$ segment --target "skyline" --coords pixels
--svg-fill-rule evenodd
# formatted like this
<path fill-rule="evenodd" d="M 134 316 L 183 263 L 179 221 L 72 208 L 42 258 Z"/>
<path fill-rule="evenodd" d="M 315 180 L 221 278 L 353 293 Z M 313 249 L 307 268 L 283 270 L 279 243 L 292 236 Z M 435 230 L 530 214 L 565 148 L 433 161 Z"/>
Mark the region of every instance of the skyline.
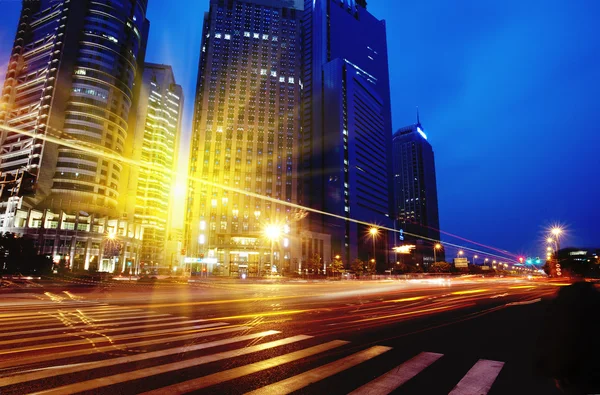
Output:
<path fill-rule="evenodd" d="M 579 98 L 584 104 L 587 89 L 591 99 L 593 82 L 600 80 L 600 72 L 594 69 L 592 62 L 576 62 L 580 69 L 574 72 L 567 68 L 569 60 L 589 56 L 600 47 L 599 40 L 579 41 L 579 47 L 563 48 L 564 41 L 576 41 L 588 31 L 592 40 L 593 13 L 578 5 L 567 11 L 558 7 L 558 3 L 547 5 L 546 12 L 532 17 L 524 6 L 511 7 L 511 12 L 499 12 L 502 6 L 484 5 L 462 8 L 470 11 L 464 15 L 453 15 L 461 10 L 434 8 L 424 12 L 428 5 L 406 4 L 394 10 L 418 17 L 407 20 L 384 9 L 392 1 L 371 1 L 367 8 L 375 17 L 387 19 L 392 101 L 393 132 L 400 127 L 414 123 L 416 105 L 420 108 L 422 123 L 436 154 L 441 227 L 445 231 L 518 254 L 538 251 L 544 227 L 555 222 L 564 223 L 569 231 L 562 245 L 592 246 L 599 233 L 593 229 L 600 218 L 593 211 L 594 196 L 600 192 L 599 185 L 584 184 L 589 177 L 585 169 L 599 168 L 600 161 L 594 151 L 591 126 L 599 124 L 599 115 L 573 99 Z M 162 0 L 150 0 L 148 15 L 151 25 L 147 61 L 171 64 L 187 98 L 184 116 L 184 139 L 189 138 L 203 13 L 208 9 L 208 1 L 190 5 L 189 12 L 182 14 Z M 0 63 L 3 79 L 21 2 L 5 2 L 2 7 L 8 9 L 0 18 Z M 459 17 L 470 19 L 468 30 L 445 33 L 439 19 L 446 19 L 460 27 Z M 563 19 L 579 16 L 579 21 L 559 31 L 553 28 Z M 530 44 L 543 39 L 540 52 L 529 53 Z M 565 161 L 545 161 L 549 152 Z M 445 51 L 435 50 L 434 40 L 446 40 L 437 44 L 446 47 Z M 185 23 L 186 18 L 195 18 L 197 25 Z M 541 93 L 544 86 L 554 87 L 546 94 Z M 543 196 L 553 186 L 557 187 L 550 196 Z M 591 144 L 574 145 L 587 138 Z M 505 88 L 490 94 L 495 85 Z M 570 182 L 576 185 L 577 196 L 570 188 Z M 536 150 L 531 148 L 540 141 L 544 143 Z M 547 100 L 543 103 L 535 102 L 539 96 Z M 578 133 L 564 132 L 570 126 Z M 485 128 L 489 131 L 485 137 L 479 132 Z M 569 52 L 567 57 L 560 54 L 559 49 Z M 170 27 L 176 18 L 185 18 Z M 439 56 L 441 62 L 433 62 L 435 55 Z M 507 82 L 514 81 L 513 92 Z M 561 133 L 546 133 L 553 128 Z M 421 60 L 407 63 L 406 58 Z M 466 48 L 456 48 L 466 41 Z M 520 179 L 515 178 L 525 167 Z M 494 66 L 502 69 L 494 74 Z M 533 67 L 536 62 L 545 67 Z M 521 144 L 513 144 L 520 137 Z M 454 177 L 463 172 L 465 177 Z"/>

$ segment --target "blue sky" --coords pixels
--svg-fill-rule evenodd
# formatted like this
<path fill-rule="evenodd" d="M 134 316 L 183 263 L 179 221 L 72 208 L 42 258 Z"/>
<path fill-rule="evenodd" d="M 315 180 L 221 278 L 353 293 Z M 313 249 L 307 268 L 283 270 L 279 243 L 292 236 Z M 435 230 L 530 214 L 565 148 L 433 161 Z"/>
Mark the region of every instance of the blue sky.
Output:
<path fill-rule="evenodd" d="M 600 99 L 600 35 L 595 25 L 600 14 L 600 2 L 593 0 L 566 1 L 562 0 L 510 0 L 499 2 L 475 0 L 418 1 L 370 0 L 367 7 L 372 14 L 387 21 L 393 120 L 394 129 L 415 121 L 415 106 L 420 108 L 421 120 L 435 151 L 442 230 L 485 244 L 520 254 L 542 255 L 544 230 L 553 223 L 565 224 L 568 231 L 562 245 L 600 246 L 600 211 L 597 206 L 600 199 Z M 148 18 L 151 22 L 148 61 L 172 64 L 177 80 L 184 88 L 186 98 L 184 132 L 187 137 L 190 132 L 203 14 L 208 8 L 208 0 L 149 0 Z M 20 8 L 20 1 L 0 1 L 0 74 L 4 75 Z"/>

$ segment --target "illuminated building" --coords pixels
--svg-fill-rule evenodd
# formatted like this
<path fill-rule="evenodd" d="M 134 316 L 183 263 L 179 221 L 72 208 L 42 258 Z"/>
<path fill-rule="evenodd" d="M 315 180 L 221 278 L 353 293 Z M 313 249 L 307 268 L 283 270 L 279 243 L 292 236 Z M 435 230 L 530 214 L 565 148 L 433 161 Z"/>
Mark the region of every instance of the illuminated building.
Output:
<path fill-rule="evenodd" d="M 391 228 L 391 119 L 387 47 L 385 22 L 377 19 L 367 11 L 365 1 L 343 0 L 306 0 L 303 21 L 303 76 L 301 163 L 301 198 L 304 205 L 343 217 Z M 332 234 L 332 253 L 341 255 L 344 262 L 351 262 L 358 257 L 364 260 L 371 259 L 373 254 L 372 241 L 368 234 L 369 227 L 330 216 L 310 214 L 308 218 L 308 228 L 315 231 Z M 387 236 L 383 230 L 376 240 L 376 257 L 380 268 L 386 262 Z"/>
<path fill-rule="evenodd" d="M 424 263 L 433 262 L 433 245 L 440 240 L 438 205 L 434 153 L 431 145 L 428 141 L 418 118 L 417 123 L 400 129 L 393 134 L 393 168 L 394 204 L 396 219 L 396 227 L 408 233 L 422 236 L 422 241 L 417 243 L 418 247 L 415 253 L 415 260 Z M 419 241 L 419 238 L 404 234 L 404 238 L 408 240 Z M 438 253 L 438 259 L 443 259 L 443 252 Z"/>
<path fill-rule="evenodd" d="M 302 2 L 285 0 L 240 0 L 227 2 L 211 0 L 209 11 L 205 14 L 201 47 L 189 168 L 190 181 L 187 205 L 185 238 L 188 257 L 204 257 L 204 262 L 214 265 L 209 271 L 221 274 L 240 275 L 246 273 L 252 275 L 269 270 L 287 271 L 299 269 L 300 239 L 312 239 L 316 235 L 298 233 L 296 225 L 300 215 L 289 207 L 276 203 L 276 200 L 297 203 L 297 176 L 300 94 L 301 48 L 299 39 Z M 270 258 L 271 241 L 263 234 L 267 224 L 277 224 L 287 229 L 275 243 L 274 257 Z M 203 183 L 199 179 L 267 197 L 263 198 L 240 193 Z M 324 257 L 326 247 L 317 249 Z M 275 269 L 268 265 L 272 259 Z"/>
<path fill-rule="evenodd" d="M 124 270 L 125 260 L 134 263 L 141 230 L 133 224 L 132 218 L 123 216 L 125 202 L 121 193 L 129 176 L 129 167 L 117 158 L 127 157 L 133 146 L 133 134 L 128 132 L 135 123 L 135 108 L 145 51 L 149 24 L 145 17 L 146 0 L 102 2 L 55 0 L 23 1 L 20 19 L 0 101 L 0 124 L 14 129 L 1 134 L 0 171 L 2 175 L 2 197 L 0 201 L 0 230 L 25 234 L 37 239 L 39 250 L 67 257 L 74 270 L 102 266 L 98 261 L 103 259 L 103 237 L 106 232 L 119 232 L 117 238 L 122 245 L 116 270 Z M 44 137 L 54 137 L 82 148 L 69 147 L 46 141 Z"/>
<path fill-rule="evenodd" d="M 169 65 L 146 63 L 144 67 L 142 89 L 138 104 L 137 115 L 139 120 L 135 134 L 135 141 L 144 143 L 137 144 L 134 153 L 134 159 L 140 159 L 151 166 L 132 169 L 131 180 L 135 180 L 134 184 L 137 190 L 127 194 L 135 197 L 135 222 L 141 224 L 143 229 L 143 240 L 140 260 L 146 266 L 158 266 L 167 263 L 168 257 L 165 256 L 167 232 L 170 225 L 170 204 L 175 185 L 178 145 L 183 105 L 183 94 L 181 86 L 176 84 L 172 69 Z M 178 205 L 184 202 L 173 202 Z"/>

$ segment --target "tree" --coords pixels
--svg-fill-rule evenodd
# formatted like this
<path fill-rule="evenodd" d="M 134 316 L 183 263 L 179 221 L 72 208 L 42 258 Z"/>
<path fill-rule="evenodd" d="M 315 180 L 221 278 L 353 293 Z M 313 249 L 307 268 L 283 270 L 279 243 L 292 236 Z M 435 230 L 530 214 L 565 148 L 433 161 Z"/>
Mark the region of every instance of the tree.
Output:
<path fill-rule="evenodd" d="M 351 269 L 354 273 L 358 275 L 362 275 L 363 274 L 366 268 L 365 266 L 365 262 L 364 262 L 358 258 L 357 258 L 352 262 L 351 267 Z"/>
<path fill-rule="evenodd" d="M 365 274 L 371 275 L 369 274 L 375 274 L 376 272 L 376 264 L 375 260 L 370 260 L 366 263 Z"/>
<path fill-rule="evenodd" d="M 306 262 L 306 270 L 307 268 L 309 273 L 314 272 L 316 272 L 320 269 L 321 265 L 321 258 L 319 254 L 318 253 L 314 253 Z"/>
<path fill-rule="evenodd" d="M 451 265 L 446 262 L 441 261 L 434 263 L 430 266 L 429 271 L 433 273 L 446 273 L 450 272 L 451 268 Z"/>
<path fill-rule="evenodd" d="M 344 268 L 342 260 L 339 258 L 334 258 L 331 264 L 331 268 L 332 272 L 334 275 L 335 277 L 335 273 L 341 272 L 343 269 Z"/>

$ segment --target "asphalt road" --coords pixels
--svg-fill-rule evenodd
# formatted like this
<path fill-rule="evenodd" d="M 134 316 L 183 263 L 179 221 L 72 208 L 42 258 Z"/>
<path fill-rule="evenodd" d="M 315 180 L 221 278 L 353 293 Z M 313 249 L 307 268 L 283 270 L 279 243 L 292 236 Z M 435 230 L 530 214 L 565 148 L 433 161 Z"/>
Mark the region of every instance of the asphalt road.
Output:
<path fill-rule="evenodd" d="M 563 283 L 517 279 L 466 278 L 453 280 L 387 281 L 357 281 L 292 283 L 211 282 L 192 284 L 166 284 L 81 287 L 77 284 L 0 293 L 0 394 L 45 393 L 87 393 L 125 394 L 150 392 L 160 394 L 193 393 L 240 394 L 254 391 L 259 394 L 300 393 L 304 394 L 389 393 L 418 394 L 558 394 L 551 380 L 535 375 L 532 368 L 540 322 L 549 301 Z"/>

